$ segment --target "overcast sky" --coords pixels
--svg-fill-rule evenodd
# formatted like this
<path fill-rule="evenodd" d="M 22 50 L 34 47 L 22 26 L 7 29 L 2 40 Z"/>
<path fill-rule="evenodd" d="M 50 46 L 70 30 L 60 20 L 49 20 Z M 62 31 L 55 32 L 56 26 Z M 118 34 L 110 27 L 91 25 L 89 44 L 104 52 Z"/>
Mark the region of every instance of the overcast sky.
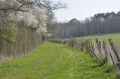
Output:
<path fill-rule="evenodd" d="M 74 18 L 77 18 L 79 20 L 83 20 L 87 17 L 90 17 L 97 13 L 102 13 L 109 12 L 113 11 L 116 12 L 120 11 L 120 0 L 61 0 L 61 2 L 68 4 L 68 9 L 58 10 L 55 12 L 55 14 L 57 21 L 65 21 L 70 20 Z M 58 0 L 52 0 L 56 2 L 56 1 L 60 1 Z"/>

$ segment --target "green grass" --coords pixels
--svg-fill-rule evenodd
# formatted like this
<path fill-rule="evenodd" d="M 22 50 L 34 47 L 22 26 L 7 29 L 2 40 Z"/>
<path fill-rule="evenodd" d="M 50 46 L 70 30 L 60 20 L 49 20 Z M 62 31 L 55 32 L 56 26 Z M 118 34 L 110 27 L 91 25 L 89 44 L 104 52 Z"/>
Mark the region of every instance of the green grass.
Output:
<path fill-rule="evenodd" d="M 98 38 L 99 41 L 104 41 L 108 44 L 106 45 L 109 45 L 108 39 L 112 39 L 114 43 L 116 46 L 116 47 L 120 48 L 120 33 L 112 33 L 110 34 L 99 34 L 87 36 L 78 38 L 76 39 L 90 39 L 95 42 L 95 38 Z"/>
<path fill-rule="evenodd" d="M 113 70 L 111 66 L 107 64 L 103 64 L 103 62 L 101 61 L 98 62 L 98 60 L 94 58 L 93 58 L 85 51 L 81 51 L 78 49 L 73 48 L 66 45 L 58 44 L 47 42 L 44 43 L 44 44 L 39 47 L 31 54 L 25 57 L 15 60 L 7 61 L 3 63 L 0 64 L 0 79 L 114 79 L 115 77 L 114 71 Z M 102 64 L 104 65 L 101 65 Z"/>

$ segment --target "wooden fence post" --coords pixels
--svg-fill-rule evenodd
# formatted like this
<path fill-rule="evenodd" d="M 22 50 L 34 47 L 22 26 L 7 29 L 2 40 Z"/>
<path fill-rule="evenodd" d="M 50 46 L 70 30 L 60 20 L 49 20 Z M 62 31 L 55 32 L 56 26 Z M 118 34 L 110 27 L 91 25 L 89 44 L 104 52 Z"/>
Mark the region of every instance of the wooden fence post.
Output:
<path fill-rule="evenodd" d="M 98 58 L 94 51 L 90 49 L 90 50 L 94 57 Z"/>
<path fill-rule="evenodd" d="M 90 47 L 90 42 L 88 42 L 88 49 L 92 49 Z"/>
<path fill-rule="evenodd" d="M 94 51 L 95 51 L 94 46 L 94 41 L 93 44 L 91 40 L 90 42 L 91 46 L 91 50 Z"/>
<path fill-rule="evenodd" d="M 92 41 L 90 41 L 90 45 L 92 50 L 93 50 L 93 46 Z"/>
<path fill-rule="evenodd" d="M 117 72 L 117 68 L 114 61 L 111 53 L 109 53 L 112 61 L 114 67 Z"/>
<path fill-rule="evenodd" d="M 103 48 L 105 52 L 107 62 L 109 62 L 109 58 L 107 48 L 105 41 L 103 41 Z"/>
<path fill-rule="evenodd" d="M 93 41 L 93 51 L 95 51 L 95 43 Z"/>
<path fill-rule="evenodd" d="M 93 42 L 88 42 L 86 49 L 88 53 L 92 54 L 90 55 L 97 58 L 96 54 L 95 53 L 92 49 L 93 48 L 92 43 Z"/>
<path fill-rule="evenodd" d="M 99 52 L 101 60 L 103 57 L 102 58 L 101 46 L 101 42 L 97 40 L 99 39 L 96 38 L 96 41 Z"/>
<path fill-rule="evenodd" d="M 119 61 L 116 65 L 119 69 L 120 71 L 120 63 Z"/>
<path fill-rule="evenodd" d="M 118 61 L 120 62 L 120 57 L 116 48 L 112 40 L 113 39 L 109 39 L 110 44 L 116 56 Z"/>

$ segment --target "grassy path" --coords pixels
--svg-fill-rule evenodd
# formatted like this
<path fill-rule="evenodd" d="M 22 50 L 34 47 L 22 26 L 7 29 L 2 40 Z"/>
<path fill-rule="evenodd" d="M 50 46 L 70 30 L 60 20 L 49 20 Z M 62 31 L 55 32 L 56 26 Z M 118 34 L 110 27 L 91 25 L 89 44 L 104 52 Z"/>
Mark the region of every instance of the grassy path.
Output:
<path fill-rule="evenodd" d="M 84 51 L 84 52 L 74 48 L 69 47 L 69 46 L 58 44 L 53 43 L 45 42 L 42 46 L 38 47 L 33 53 L 27 56 L 20 59 L 8 61 L 1 64 L 0 65 L 0 79 L 114 79 L 114 74 L 111 67 L 107 64 L 105 64 L 102 66 L 100 67 L 99 65 L 102 63 L 97 63 L 99 62 L 95 59 L 89 56 L 89 54 Z"/>

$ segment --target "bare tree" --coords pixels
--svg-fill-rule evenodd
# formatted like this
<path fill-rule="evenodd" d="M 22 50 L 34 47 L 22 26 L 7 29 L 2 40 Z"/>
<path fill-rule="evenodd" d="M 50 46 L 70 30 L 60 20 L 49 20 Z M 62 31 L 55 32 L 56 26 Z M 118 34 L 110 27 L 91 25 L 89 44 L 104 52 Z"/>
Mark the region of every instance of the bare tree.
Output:
<path fill-rule="evenodd" d="M 120 21 L 119 23 L 120 17 L 120 13 L 111 12 L 109 13 L 100 13 L 96 14 L 92 17 L 88 18 L 83 21 L 76 22 L 76 21 L 77 20 L 73 19 L 68 22 L 63 23 L 59 23 L 59 28 L 56 30 L 58 30 L 56 36 L 56 37 L 60 38 L 64 38 L 77 37 L 88 35 L 94 34 L 109 33 L 115 33 L 120 32 Z"/>

